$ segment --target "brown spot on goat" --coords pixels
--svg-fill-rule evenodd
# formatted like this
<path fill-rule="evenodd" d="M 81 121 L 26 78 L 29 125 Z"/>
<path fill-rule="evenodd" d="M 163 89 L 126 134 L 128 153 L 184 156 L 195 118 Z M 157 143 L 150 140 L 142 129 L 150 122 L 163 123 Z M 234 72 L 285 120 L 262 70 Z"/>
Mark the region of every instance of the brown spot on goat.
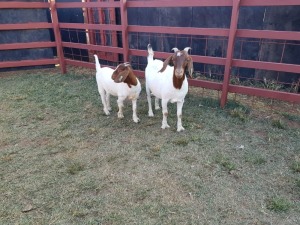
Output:
<path fill-rule="evenodd" d="M 128 63 L 122 63 L 121 65 L 120 63 L 114 71 L 112 75 L 112 79 L 117 83 L 121 83 L 122 82 L 127 83 L 128 87 L 131 88 L 131 85 L 136 86 L 138 83 L 137 79 L 134 73 L 133 73 L 131 65 Z"/>
<path fill-rule="evenodd" d="M 170 56 L 164 61 L 162 69 L 158 72 L 163 72 L 169 64 L 169 66 L 174 66 L 173 77 L 173 85 L 176 89 L 180 89 L 185 78 L 185 73 L 187 73 L 192 79 L 193 67 L 193 62 L 191 56 L 189 56 L 188 51 L 191 48 L 187 47 L 185 49 L 181 51 L 176 48 L 171 49 L 174 50 L 174 54 Z"/>

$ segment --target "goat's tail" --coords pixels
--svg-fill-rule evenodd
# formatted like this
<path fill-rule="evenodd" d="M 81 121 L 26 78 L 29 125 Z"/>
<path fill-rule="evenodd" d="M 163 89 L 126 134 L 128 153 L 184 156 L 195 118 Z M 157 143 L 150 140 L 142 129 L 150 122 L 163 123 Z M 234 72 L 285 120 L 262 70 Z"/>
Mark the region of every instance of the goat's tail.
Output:
<path fill-rule="evenodd" d="M 148 44 L 147 49 L 148 47 L 148 55 L 147 59 L 148 63 L 151 61 L 153 61 L 154 53 L 153 49 L 152 48 L 151 44 Z"/>
<path fill-rule="evenodd" d="M 95 53 L 94 55 L 95 59 L 96 71 L 99 72 L 101 68 L 100 65 L 98 57 Z"/>

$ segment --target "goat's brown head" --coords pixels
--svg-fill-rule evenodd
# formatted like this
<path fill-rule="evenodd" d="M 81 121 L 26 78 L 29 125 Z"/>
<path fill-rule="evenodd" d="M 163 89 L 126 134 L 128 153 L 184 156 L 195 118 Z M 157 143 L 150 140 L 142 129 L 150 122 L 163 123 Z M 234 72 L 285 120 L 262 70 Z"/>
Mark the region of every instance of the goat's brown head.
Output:
<path fill-rule="evenodd" d="M 177 78 L 182 79 L 182 77 L 185 75 L 186 71 L 191 78 L 192 78 L 193 68 L 193 62 L 191 57 L 188 53 L 189 49 L 191 49 L 190 47 L 186 47 L 185 49 L 181 51 L 177 48 L 173 48 L 174 54 L 170 56 L 164 61 L 163 66 L 163 68 L 158 72 L 162 72 L 166 69 L 167 65 L 174 66 L 174 74 Z"/>
<path fill-rule="evenodd" d="M 114 71 L 111 78 L 117 83 L 121 83 L 122 82 L 127 83 L 127 84 L 130 88 L 132 84 L 133 85 L 136 86 L 138 82 L 136 77 L 133 73 L 131 66 L 129 63 L 122 63 L 121 65 L 120 63 Z"/>

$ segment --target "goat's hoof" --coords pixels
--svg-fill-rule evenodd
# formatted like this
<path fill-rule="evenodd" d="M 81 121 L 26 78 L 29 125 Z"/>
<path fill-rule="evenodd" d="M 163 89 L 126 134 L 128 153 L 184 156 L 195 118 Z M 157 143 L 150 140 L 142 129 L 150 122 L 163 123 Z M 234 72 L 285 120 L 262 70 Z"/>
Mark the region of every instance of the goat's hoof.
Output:
<path fill-rule="evenodd" d="M 108 116 L 110 115 L 110 112 L 108 111 L 104 111 L 105 115 Z"/>
<path fill-rule="evenodd" d="M 154 117 L 154 116 L 153 112 L 149 112 L 148 115 L 150 117 Z"/>
<path fill-rule="evenodd" d="M 160 110 L 160 107 L 155 107 L 155 110 Z"/>
<path fill-rule="evenodd" d="M 182 126 L 177 128 L 177 132 L 180 132 L 185 130 Z"/>
<path fill-rule="evenodd" d="M 166 125 L 162 125 L 161 129 L 162 128 L 163 129 L 170 128 L 170 127 L 167 123 Z"/>
<path fill-rule="evenodd" d="M 136 123 L 139 123 L 140 121 L 140 119 L 139 118 L 135 118 L 132 120 Z"/>
<path fill-rule="evenodd" d="M 124 115 L 122 114 L 118 114 L 118 118 L 120 119 L 124 118 Z"/>

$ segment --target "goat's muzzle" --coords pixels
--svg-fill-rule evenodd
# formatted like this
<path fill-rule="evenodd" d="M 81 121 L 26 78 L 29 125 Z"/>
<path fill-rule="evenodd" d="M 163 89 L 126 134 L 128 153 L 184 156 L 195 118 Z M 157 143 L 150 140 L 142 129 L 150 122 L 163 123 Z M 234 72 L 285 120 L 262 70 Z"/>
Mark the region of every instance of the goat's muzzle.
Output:
<path fill-rule="evenodd" d="M 182 78 L 183 74 L 184 76 L 184 71 L 181 67 L 180 69 L 174 69 L 174 73 L 177 78 Z"/>

